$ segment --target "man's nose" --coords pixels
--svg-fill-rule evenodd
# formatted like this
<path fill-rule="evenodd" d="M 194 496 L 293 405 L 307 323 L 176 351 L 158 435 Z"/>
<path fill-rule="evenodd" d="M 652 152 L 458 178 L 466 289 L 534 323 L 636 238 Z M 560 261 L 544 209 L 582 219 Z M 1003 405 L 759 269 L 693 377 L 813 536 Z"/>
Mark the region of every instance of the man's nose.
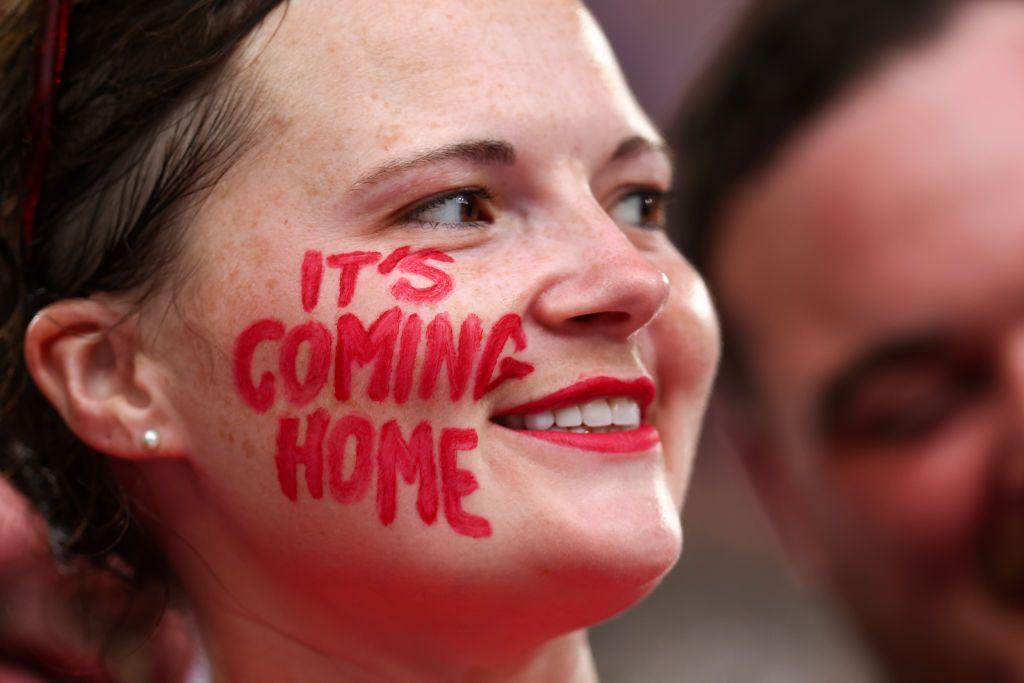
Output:
<path fill-rule="evenodd" d="M 542 276 L 542 288 L 531 306 L 534 319 L 542 325 L 560 334 L 595 335 L 619 341 L 627 339 L 657 316 L 670 294 L 667 276 L 645 258 L 620 228 L 601 210 L 580 233 L 586 235 L 582 242 L 576 241 L 571 259 L 560 261 L 554 270 Z M 577 231 L 565 230 L 567 236 Z"/>

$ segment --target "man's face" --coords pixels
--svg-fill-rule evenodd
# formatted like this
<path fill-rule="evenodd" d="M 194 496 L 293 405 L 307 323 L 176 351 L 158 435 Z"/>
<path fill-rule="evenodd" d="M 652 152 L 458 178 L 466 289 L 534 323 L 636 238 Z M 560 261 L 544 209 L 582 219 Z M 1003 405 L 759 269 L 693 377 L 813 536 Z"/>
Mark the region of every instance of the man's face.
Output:
<path fill-rule="evenodd" d="M 893 659 L 910 659 L 922 674 L 931 666 L 946 680 L 980 675 L 1024 680 L 1024 77 L 1024 6 L 1014 1 L 979 4 L 959 16 L 942 36 L 869 77 L 796 138 L 770 168 L 738 195 L 725 215 L 711 273 L 726 320 L 730 322 L 788 482 L 789 516 L 800 518 L 824 559 L 825 574 L 868 632 Z"/>

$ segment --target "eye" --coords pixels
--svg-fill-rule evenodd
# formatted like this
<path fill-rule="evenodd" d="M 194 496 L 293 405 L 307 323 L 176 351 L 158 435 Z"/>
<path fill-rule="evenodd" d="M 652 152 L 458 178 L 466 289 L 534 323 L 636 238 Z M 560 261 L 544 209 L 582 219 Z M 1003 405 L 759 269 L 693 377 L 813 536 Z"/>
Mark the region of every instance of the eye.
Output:
<path fill-rule="evenodd" d="M 417 205 L 405 215 L 405 220 L 410 223 L 433 227 L 477 227 L 492 220 L 486 212 L 484 203 L 492 197 L 485 188 L 469 188 L 445 193 L 425 200 Z"/>
<path fill-rule="evenodd" d="M 610 212 L 611 217 L 621 225 L 629 225 L 652 230 L 660 230 L 665 228 L 665 206 L 667 199 L 667 193 L 653 188 L 642 188 L 630 191 L 619 198 Z"/>
<path fill-rule="evenodd" d="M 835 417 L 829 434 L 840 443 L 870 447 L 887 446 L 906 446 L 925 440 L 961 415 L 969 411 L 992 386 L 991 368 L 979 361 L 958 367 L 951 362 L 940 370 L 933 368 L 905 368 L 873 380 L 859 391 Z"/>

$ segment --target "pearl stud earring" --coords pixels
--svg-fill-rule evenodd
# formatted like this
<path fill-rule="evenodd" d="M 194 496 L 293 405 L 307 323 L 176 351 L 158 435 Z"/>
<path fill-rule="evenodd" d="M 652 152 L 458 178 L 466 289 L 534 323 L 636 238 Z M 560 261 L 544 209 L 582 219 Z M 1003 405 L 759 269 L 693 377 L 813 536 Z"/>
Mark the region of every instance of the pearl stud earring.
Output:
<path fill-rule="evenodd" d="M 160 445 L 160 436 L 157 430 L 151 428 L 145 430 L 142 436 L 142 444 L 145 451 L 152 452 L 156 451 Z"/>

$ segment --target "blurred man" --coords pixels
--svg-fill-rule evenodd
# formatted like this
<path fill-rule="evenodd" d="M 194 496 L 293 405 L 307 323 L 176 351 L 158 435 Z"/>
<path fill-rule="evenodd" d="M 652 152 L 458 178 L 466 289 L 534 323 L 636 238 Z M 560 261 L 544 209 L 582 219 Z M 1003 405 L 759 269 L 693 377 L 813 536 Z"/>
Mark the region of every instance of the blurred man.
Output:
<path fill-rule="evenodd" d="M 897 680 L 1024 681 L 1024 2 L 1011 0 L 776 0 L 756 6 L 693 100 L 680 129 L 684 245 L 710 281 L 725 325 L 727 358 L 721 395 L 744 458 L 781 536 L 800 563 L 830 586 Z"/>
<path fill-rule="evenodd" d="M 32 512 L 27 502 L 0 476 L 0 683 L 180 683 L 186 680 L 195 655 L 195 645 L 180 612 L 168 608 L 158 624 L 150 620 L 134 630 L 116 629 L 112 624 L 127 626 L 133 613 L 125 608 L 125 588 L 110 576 L 101 575 L 70 578 L 61 574 L 47 545 L 45 524 Z"/>

